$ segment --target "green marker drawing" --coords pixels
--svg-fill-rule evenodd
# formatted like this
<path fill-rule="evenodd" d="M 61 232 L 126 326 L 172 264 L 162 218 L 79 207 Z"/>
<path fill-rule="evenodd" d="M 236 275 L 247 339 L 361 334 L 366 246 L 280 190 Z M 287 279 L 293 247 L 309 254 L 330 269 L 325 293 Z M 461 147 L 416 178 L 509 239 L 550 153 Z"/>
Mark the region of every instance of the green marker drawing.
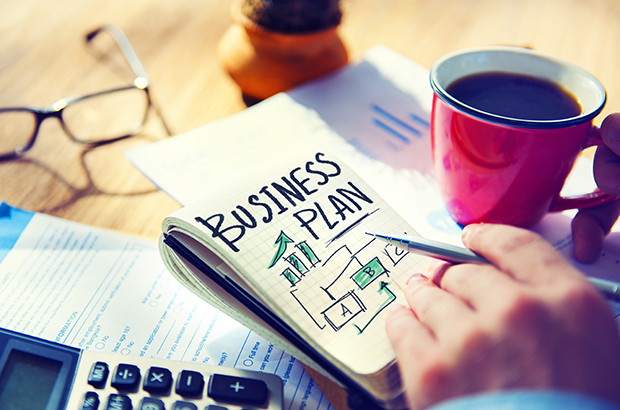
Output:
<path fill-rule="evenodd" d="M 267 269 L 269 269 L 275 265 L 285 252 L 287 247 L 288 243 L 293 243 L 294 241 L 289 238 L 281 231 L 273 246 L 278 245 L 278 249 Z"/>
<path fill-rule="evenodd" d="M 296 245 L 296 246 L 308 260 L 311 264 L 311 266 L 314 266 L 320 261 L 314 252 L 308 244 L 304 241 Z"/>
<path fill-rule="evenodd" d="M 290 268 L 286 268 L 282 273 L 282 277 L 283 276 L 288 280 L 291 285 L 295 285 L 299 280 L 299 279 L 295 274 Z"/>
<path fill-rule="evenodd" d="M 361 328 L 355 324 L 352 325 L 358 330 L 358 335 L 362 333 L 382 310 L 394 301 L 396 297 L 388 287 L 389 283 L 382 281 L 380 281 L 378 293 L 381 294 L 385 293 L 387 297 L 377 309 L 376 311 L 367 323 Z"/>
<path fill-rule="evenodd" d="M 306 274 L 309 270 L 297 256 L 294 252 L 287 258 L 285 258 L 286 261 L 292 265 L 295 270 L 299 272 L 302 276 Z"/>
<path fill-rule="evenodd" d="M 367 286 L 379 276 L 386 272 L 385 268 L 382 265 L 378 257 L 375 257 L 357 272 L 352 278 L 354 282 L 358 285 L 359 289 L 363 290 Z"/>

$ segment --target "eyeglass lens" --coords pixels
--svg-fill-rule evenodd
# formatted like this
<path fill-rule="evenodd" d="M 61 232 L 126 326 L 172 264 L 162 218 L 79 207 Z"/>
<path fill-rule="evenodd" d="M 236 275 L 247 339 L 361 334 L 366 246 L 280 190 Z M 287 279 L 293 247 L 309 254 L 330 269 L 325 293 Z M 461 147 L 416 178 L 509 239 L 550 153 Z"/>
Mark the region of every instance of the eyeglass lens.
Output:
<path fill-rule="evenodd" d="M 87 98 L 74 103 L 65 108 L 62 116 L 66 129 L 76 140 L 86 143 L 93 143 L 102 142 L 124 136 L 134 134 L 140 130 L 146 118 L 148 107 L 148 96 L 145 90 L 137 88 L 130 88 L 101 94 Z"/>
<path fill-rule="evenodd" d="M 29 143 L 35 131 L 37 123 L 36 114 L 29 111 L 6 111 L 0 113 L 0 155 L 9 154 L 22 151 Z"/>
<path fill-rule="evenodd" d="M 106 92 L 85 97 L 72 103 L 65 108 L 62 113 L 63 126 L 72 138 L 79 142 L 86 143 L 99 143 L 134 134 L 140 130 L 147 116 L 149 105 L 148 95 L 146 90 L 138 88 L 128 88 Z M 0 111 L 0 155 L 19 153 L 29 144 L 37 126 L 36 113 L 25 110 Z"/>

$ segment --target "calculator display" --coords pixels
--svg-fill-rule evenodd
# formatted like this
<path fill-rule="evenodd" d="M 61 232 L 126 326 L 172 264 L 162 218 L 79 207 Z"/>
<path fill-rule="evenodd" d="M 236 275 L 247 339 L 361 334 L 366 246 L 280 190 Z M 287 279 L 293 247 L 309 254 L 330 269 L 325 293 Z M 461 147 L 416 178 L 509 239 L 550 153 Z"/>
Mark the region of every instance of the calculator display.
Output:
<path fill-rule="evenodd" d="M 75 372 L 79 362 L 80 350 L 7 330 L 0 328 L 0 409 L 31 410 L 51 410 L 64 409 L 68 399 Z"/>
<path fill-rule="evenodd" d="M 12 350 L 9 354 L 0 375 L 0 408 L 7 409 L 45 409 L 51 396 L 62 366 L 62 362 L 17 350 Z"/>

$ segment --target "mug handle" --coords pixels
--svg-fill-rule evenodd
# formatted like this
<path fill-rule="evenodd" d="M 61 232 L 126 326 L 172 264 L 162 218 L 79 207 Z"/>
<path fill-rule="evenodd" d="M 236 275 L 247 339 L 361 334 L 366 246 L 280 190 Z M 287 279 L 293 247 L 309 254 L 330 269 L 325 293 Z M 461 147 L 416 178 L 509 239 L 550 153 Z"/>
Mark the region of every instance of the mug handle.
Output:
<path fill-rule="evenodd" d="M 568 197 L 556 196 L 552 201 L 550 207 L 549 212 L 556 212 L 571 209 L 583 209 L 597 206 L 605 204 L 619 198 L 618 196 L 614 196 L 603 192 L 597 189 L 590 193 Z M 599 127 L 593 126 L 586 142 L 583 148 L 586 148 L 605 144 L 601 137 Z"/>

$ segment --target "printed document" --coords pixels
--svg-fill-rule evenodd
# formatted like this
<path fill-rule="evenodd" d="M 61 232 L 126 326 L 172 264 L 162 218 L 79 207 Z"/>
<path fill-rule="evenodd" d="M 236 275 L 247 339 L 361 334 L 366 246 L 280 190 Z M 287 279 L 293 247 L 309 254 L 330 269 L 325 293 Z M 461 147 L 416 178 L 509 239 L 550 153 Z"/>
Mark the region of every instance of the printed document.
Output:
<path fill-rule="evenodd" d="M 209 305 L 181 286 L 165 269 L 155 244 L 112 232 L 83 225 L 47 215 L 25 211 L 2 203 L 0 207 L 0 327 L 83 349 L 130 356 L 140 356 L 201 363 L 279 374 L 284 382 L 285 410 L 295 410 L 307 407 L 319 410 L 328 410 L 331 406 L 300 363 L 238 323 Z"/>

